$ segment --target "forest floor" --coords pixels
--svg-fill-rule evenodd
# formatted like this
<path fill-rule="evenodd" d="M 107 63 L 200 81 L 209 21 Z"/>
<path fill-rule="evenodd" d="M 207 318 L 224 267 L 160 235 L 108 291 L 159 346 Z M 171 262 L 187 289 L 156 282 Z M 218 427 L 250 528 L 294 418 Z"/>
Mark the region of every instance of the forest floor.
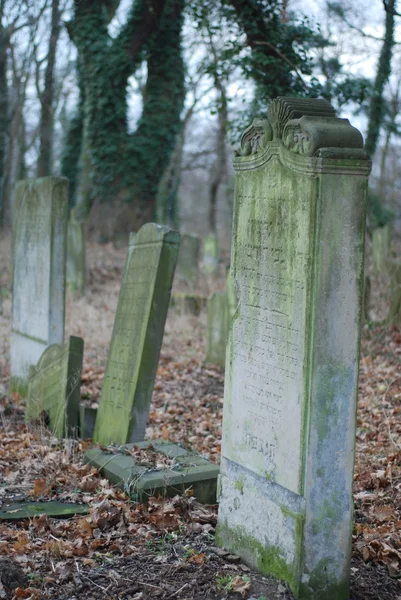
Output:
<path fill-rule="evenodd" d="M 112 486 L 93 468 L 82 464 L 83 453 L 92 446 L 90 441 L 71 441 L 60 444 L 41 426 L 27 428 L 24 424 L 24 403 L 18 396 L 8 397 L 11 279 L 9 241 L 7 237 L 0 240 L 0 268 L 3 290 L 3 310 L 0 321 L 0 506 L 25 499 L 73 501 L 88 504 L 88 514 L 68 519 L 55 519 L 45 515 L 18 522 L 0 522 L 0 598 L 62 599 L 214 599 L 291 600 L 293 596 L 284 584 L 261 576 L 244 565 L 237 557 L 217 547 L 214 540 L 217 507 L 201 505 L 190 495 L 164 500 L 152 499 L 146 504 L 133 503 L 125 493 Z M 401 598 L 401 329 L 370 324 L 363 327 L 354 490 L 355 516 L 350 600 L 395 600 Z M 204 362 L 206 317 L 179 316 L 171 309 L 168 317 L 147 430 L 147 439 L 159 438 L 179 442 L 218 463 L 220 452 L 224 370 Z M 88 249 L 89 289 L 85 298 L 68 295 L 66 335 L 80 335 L 85 341 L 82 395 L 92 406 L 98 402 L 117 302 L 125 253 L 112 247 L 90 244 Z M 376 321 L 383 318 L 387 308 L 386 283 L 372 273 L 371 317 Z M 224 286 L 222 277 L 216 281 L 201 281 L 202 294 Z"/>

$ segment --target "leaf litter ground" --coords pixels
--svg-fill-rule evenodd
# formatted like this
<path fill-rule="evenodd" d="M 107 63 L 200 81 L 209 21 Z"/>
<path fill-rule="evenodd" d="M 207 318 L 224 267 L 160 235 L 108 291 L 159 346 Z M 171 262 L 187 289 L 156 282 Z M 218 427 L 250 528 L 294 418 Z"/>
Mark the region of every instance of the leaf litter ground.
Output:
<path fill-rule="evenodd" d="M 88 505 L 89 514 L 68 519 L 57 519 L 44 515 L 18 522 L 0 522 L 0 598 L 121 599 L 247 598 L 272 600 L 293 598 L 286 586 L 251 571 L 236 556 L 217 548 L 214 541 L 217 507 L 200 505 L 191 495 L 164 500 L 153 498 L 146 504 L 133 503 L 124 492 L 113 487 L 95 469 L 82 464 L 83 453 L 92 446 L 90 441 L 66 441 L 60 445 L 41 424 L 27 430 L 23 422 L 24 406 L 19 397 L 7 397 L 10 317 L 10 287 L 9 242 L 6 238 L 0 244 L 0 269 L 3 273 L 3 314 L 0 318 L 1 345 L 0 350 L 0 505 L 6 505 L 26 500 L 76 502 Z M 358 420 L 354 499 L 355 505 L 351 600 L 401 599 L 401 540 L 400 536 L 401 514 L 401 331 L 397 328 L 365 326 L 363 333 Z M 159 365 L 146 437 L 179 442 L 218 463 L 220 453 L 224 374 L 217 366 L 205 364 L 205 314 L 199 317 L 181 316 L 170 311 Z M 124 252 L 109 246 L 89 245 L 89 292 L 85 298 L 68 296 L 66 333 L 84 336 L 85 352 L 82 393 L 87 405 L 96 406 L 99 398 L 124 261 Z M 218 281 L 202 281 L 203 294 L 223 286 L 222 279 Z M 387 299 L 372 297 L 372 312 L 380 313 Z"/>

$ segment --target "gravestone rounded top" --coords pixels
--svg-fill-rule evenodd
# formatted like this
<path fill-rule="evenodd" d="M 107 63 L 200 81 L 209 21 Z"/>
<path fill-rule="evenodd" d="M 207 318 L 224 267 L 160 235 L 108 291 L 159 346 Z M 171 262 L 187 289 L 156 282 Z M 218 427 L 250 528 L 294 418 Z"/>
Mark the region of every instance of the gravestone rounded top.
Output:
<path fill-rule="evenodd" d="M 165 242 L 179 245 L 180 241 L 180 233 L 166 226 L 153 223 L 147 223 L 141 227 L 141 228 L 135 236 L 134 240 L 136 245 L 143 243 L 150 244 L 148 243 L 163 241 Z"/>

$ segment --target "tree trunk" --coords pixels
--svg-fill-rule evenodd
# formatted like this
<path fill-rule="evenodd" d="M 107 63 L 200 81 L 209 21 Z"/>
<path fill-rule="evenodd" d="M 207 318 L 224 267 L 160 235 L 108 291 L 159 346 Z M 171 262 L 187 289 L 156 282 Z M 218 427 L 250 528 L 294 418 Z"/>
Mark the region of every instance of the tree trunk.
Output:
<path fill-rule="evenodd" d="M 37 166 L 37 177 L 50 176 L 52 171 L 52 154 L 54 121 L 53 109 L 54 97 L 54 74 L 56 58 L 56 51 L 60 30 L 60 19 L 59 0 L 52 0 L 51 30 L 44 82 L 44 88 L 40 98 L 41 106 L 40 133 L 40 148 Z"/>
<path fill-rule="evenodd" d="M 396 0 L 389 0 L 385 5 L 386 14 L 385 25 L 385 35 L 382 46 L 372 95 L 370 103 L 368 119 L 368 130 L 365 145 L 365 151 L 371 158 L 375 153 L 380 132 L 383 122 L 385 104 L 383 94 L 385 86 L 389 79 L 391 72 L 391 62 L 394 45 L 394 26 L 396 6 Z"/>

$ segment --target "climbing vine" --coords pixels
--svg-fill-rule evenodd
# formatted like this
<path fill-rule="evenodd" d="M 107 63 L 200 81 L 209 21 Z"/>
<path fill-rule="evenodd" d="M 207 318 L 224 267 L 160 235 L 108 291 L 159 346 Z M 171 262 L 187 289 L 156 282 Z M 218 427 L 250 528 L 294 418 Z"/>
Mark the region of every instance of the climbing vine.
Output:
<path fill-rule="evenodd" d="M 88 139 L 91 156 L 94 193 L 99 200 L 109 202 L 118 196 L 129 202 L 136 202 L 147 219 L 153 213 L 158 185 L 173 149 L 180 122 L 180 115 L 184 98 L 184 70 L 181 52 L 181 36 L 184 0 L 142 0 L 134 2 L 125 25 L 116 39 L 111 40 L 107 28 L 109 17 L 103 3 L 90 0 L 76 0 L 74 19 L 71 25 L 72 37 L 78 49 L 84 85 L 84 110 L 88 125 Z M 143 111 L 135 134 L 129 134 L 127 123 L 127 81 L 144 59 L 148 63 L 148 77 L 143 99 Z M 69 170 L 66 162 L 65 175 Z"/>

